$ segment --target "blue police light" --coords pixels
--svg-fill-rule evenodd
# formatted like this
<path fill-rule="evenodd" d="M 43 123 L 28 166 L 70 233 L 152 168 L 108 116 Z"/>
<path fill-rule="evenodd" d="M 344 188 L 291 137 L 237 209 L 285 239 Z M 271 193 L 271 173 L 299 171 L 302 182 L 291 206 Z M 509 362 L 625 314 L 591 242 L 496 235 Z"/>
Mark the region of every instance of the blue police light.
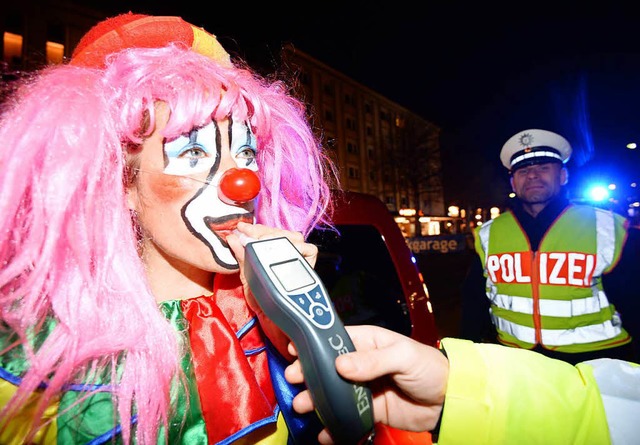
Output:
<path fill-rule="evenodd" d="M 601 202 L 607 200 L 609 197 L 609 190 L 606 186 L 600 185 L 594 185 L 587 189 L 587 199 L 597 202 Z"/>

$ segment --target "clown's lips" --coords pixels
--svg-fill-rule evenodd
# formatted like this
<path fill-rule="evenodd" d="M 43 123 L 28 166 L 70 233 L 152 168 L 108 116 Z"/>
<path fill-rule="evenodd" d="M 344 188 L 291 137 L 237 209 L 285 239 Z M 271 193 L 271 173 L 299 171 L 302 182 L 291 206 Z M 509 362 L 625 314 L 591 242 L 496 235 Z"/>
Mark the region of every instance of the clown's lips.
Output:
<path fill-rule="evenodd" d="M 226 241 L 227 236 L 231 234 L 236 228 L 239 222 L 244 222 L 249 224 L 253 224 L 253 218 L 249 215 L 245 214 L 243 215 L 227 215 L 222 218 L 205 217 L 204 222 L 207 226 L 221 242 L 225 247 L 229 247 Z"/>

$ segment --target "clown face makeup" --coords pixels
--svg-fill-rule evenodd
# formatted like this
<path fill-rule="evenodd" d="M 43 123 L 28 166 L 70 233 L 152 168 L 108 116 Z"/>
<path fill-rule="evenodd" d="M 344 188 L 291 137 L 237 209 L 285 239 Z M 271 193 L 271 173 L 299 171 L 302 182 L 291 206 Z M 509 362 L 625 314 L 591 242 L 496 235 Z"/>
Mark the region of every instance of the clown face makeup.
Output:
<path fill-rule="evenodd" d="M 136 211 L 143 236 L 143 256 L 148 264 L 151 260 L 150 255 L 159 254 L 162 259 L 181 269 L 185 265 L 209 272 L 230 272 L 238 269 L 238 264 L 226 242 L 226 236 L 234 230 L 239 221 L 253 222 L 254 201 L 234 205 L 223 202 L 220 198 L 218 188 L 221 176 L 230 168 L 243 168 L 257 171 L 255 138 L 246 122 L 234 122 L 230 119 L 218 122 L 213 121 L 200 128 L 195 128 L 187 134 L 169 141 L 164 141 L 160 132 L 167 121 L 168 111 L 159 105 L 157 129 L 144 143 L 138 160 L 139 164 L 137 179 L 129 192 L 130 206 Z"/>
<path fill-rule="evenodd" d="M 221 168 L 221 161 L 229 155 L 234 163 L 231 167 L 246 168 L 257 172 L 255 137 L 246 123 L 235 123 L 230 120 L 219 124 L 213 121 L 204 127 L 192 130 L 188 136 L 182 136 L 165 144 L 164 150 L 168 165 L 164 170 L 165 174 L 203 178 L 202 186 L 183 208 L 182 212 L 185 223 L 193 235 L 208 245 L 217 263 L 228 269 L 237 269 L 237 263 L 226 243 L 226 236 L 236 227 L 238 220 L 253 222 L 253 201 L 241 207 L 227 204 L 220 199 L 218 188 L 221 176 L 228 168 Z M 220 131 L 224 131 L 226 126 L 228 136 L 228 144 L 223 145 Z"/>

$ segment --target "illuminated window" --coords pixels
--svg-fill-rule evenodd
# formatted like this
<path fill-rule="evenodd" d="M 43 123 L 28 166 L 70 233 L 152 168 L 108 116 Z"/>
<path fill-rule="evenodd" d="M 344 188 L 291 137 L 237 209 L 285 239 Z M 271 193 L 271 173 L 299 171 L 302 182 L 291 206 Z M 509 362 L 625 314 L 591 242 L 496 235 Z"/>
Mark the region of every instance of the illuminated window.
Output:
<path fill-rule="evenodd" d="M 429 221 L 427 224 L 427 235 L 433 236 L 434 235 L 439 235 L 441 234 L 440 227 L 440 223 L 437 221 Z"/>
<path fill-rule="evenodd" d="M 4 61 L 10 64 L 17 63 L 21 60 L 22 52 L 23 39 L 21 35 L 16 34 L 8 32 L 4 32 L 3 42 L 4 44 L 4 48 L 3 61 Z"/>
<path fill-rule="evenodd" d="M 64 54 L 64 45 L 58 43 L 47 41 L 46 44 L 46 57 L 47 63 L 52 64 L 58 64 L 62 63 Z"/>

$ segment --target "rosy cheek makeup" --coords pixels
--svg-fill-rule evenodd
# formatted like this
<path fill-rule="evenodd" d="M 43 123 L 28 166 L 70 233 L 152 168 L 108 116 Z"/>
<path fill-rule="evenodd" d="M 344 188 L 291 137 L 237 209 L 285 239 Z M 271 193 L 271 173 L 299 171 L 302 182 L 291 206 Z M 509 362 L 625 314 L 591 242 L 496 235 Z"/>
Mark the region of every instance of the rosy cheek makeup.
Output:
<path fill-rule="evenodd" d="M 185 202 L 192 197 L 202 185 L 192 179 L 183 177 L 168 175 L 152 175 L 155 177 L 149 178 L 149 187 L 153 194 L 160 200 L 168 202 L 177 202 L 175 201 Z"/>

